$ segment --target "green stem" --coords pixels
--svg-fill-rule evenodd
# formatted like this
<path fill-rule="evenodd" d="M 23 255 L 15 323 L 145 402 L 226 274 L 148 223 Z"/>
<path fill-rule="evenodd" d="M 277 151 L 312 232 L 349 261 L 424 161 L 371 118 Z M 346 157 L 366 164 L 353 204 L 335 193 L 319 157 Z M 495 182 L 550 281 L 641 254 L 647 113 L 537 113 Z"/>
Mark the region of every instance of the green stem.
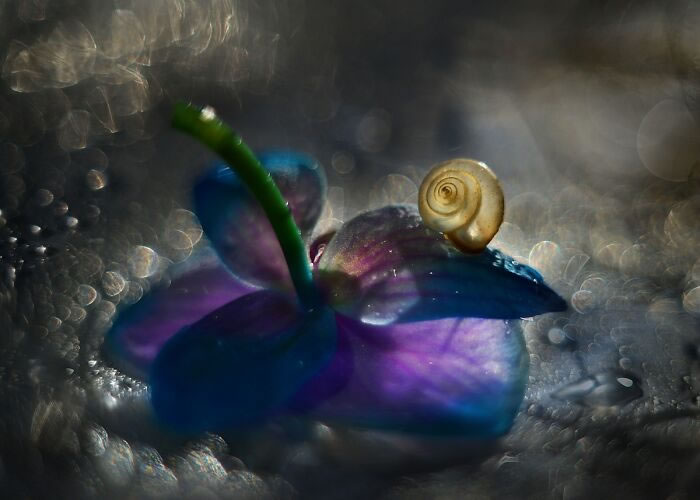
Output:
<path fill-rule="evenodd" d="M 312 278 L 312 271 L 305 246 L 287 203 L 270 175 L 250 149 L 235 132 L 215 116 L 209 116 L 197 108 L 179 101 L 175 106 L 172 121 L 174 127 L 189 134 L 203 143 L 222 157 L 246 184 L 263 208 L 272 226 L 284 255 L 292 280 L 301 304 L 308 309 L 314 308 L 318 299 L 318 293 Z"/>

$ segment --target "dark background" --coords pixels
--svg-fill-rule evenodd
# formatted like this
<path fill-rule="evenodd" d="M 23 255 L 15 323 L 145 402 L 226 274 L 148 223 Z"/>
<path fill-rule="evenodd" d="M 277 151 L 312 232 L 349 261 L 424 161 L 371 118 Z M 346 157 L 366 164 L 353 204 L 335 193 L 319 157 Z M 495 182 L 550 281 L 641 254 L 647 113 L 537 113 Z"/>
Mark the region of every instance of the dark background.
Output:
<path fill-rule="evenodd" d="M 700 128 L 700 5 L 691 1 L 553 1 L 549 2 L 387 1 L 103 0 L 0 0 L 0 481 L 2 498 L 593 498 L 695 498 L 700 484 L 700 328 Z M 296 431 L 271 426 L 257 433 L 187 440 L 167 435 L 150 422 L 142 383 L 124 376 L 101 353 L 102 336 L 122 306 L 137 301 L 153 285 L 168 279 L 167 267 L 207 247 L 190 212 L 189 185 L 212 157 L 194 142 L 169 130 L 171 104 L 178 98 L 212 106 L 255 148 L 289 148 L 314 154 L 324 165 L 331 189 L 321 228 L 333 227 L 364 209 L 415 199 L 417 186 L 432 163 L 463 155 L 487 162 L 500 178 L 506 193 L 506 222 L 492 244 L 538 268 L 572 306 L 568 312 L 523 322 L 531 363 L 529 388 L 512 432 L 496 443 L 429 442 L 301 423 Z"/>

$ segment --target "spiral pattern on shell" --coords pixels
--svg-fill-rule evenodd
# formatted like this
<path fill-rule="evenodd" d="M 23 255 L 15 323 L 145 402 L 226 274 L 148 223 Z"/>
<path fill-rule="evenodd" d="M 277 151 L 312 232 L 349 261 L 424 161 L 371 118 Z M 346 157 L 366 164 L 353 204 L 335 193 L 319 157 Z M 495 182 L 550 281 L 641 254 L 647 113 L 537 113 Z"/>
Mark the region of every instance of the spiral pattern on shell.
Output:
<path fill-rule="evenodd" d="M 426 226 L 443 233 L 461 250 L 472 253 L 482 251 L 495 235 L 503 220 L 504 208 L 503 193 L 498 180 L 491 170 L 484 163 L 468 159 L 454 159 L 434 166 L 423 181 L 419 191 L 419 211 Z"/>

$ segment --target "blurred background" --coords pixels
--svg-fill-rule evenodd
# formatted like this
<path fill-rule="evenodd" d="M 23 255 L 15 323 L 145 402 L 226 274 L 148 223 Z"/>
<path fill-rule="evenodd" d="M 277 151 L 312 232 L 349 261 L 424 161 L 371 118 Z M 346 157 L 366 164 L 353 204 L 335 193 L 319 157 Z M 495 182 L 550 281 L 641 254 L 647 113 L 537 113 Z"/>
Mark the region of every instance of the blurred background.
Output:
<path fill-rule="evenodd" d="M 0 481 L 3 498 L 485 498 L 697 498 L 700 477 L 700 4 L 692 1 L 478 1 L 168 0 L 3 0 L 0 4 Z M 208 247 L 189 202 L 189 186 L 213 158 L 201 146 L 169 129 L 172 103 L 179 99 L 210 105 L 255 148 L 288 148 L 308 152 L 322 161 L 329 181 L 329 195 L 321 226 L 329 229 L 367 208 L 415 200 L 422 177 L 434 163 L 458 156 L 485 160 L 501 179 L 506 195 L 506 220 L 492 245 L 539 269 L 572 306 L 568 312 L 522 321 L 531 360 L 529 388 L 513 430 L 501 441 L 477 447 L 470 443 L 428 442 L 318 425 L 261 429 L 260 433 L 187 439 L 166 435 L 149 420 L 144 383 L 121 374 L 101 352 L 102 337 L 119 311 L 168 279 L 168 267 Z"/>

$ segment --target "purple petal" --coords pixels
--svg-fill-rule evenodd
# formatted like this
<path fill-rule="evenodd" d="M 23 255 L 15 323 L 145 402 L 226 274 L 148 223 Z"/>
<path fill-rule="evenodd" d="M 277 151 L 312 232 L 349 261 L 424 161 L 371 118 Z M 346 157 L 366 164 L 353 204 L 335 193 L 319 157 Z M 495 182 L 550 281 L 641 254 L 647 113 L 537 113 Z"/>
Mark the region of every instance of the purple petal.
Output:
<path fill-rule="evenodd" d="M 263 290 L 246 295 L 218 309 L 191 326 L 181 331 L 166 343 L 151 366 L 149 374 L 152 406 L 160 421 L 172 429 L 189 432 L 230 430 L 243 426 L 260 424 L 267 418 L 285 411 L 288 402 L 308 380 L 317 375 L 326 365 L 335 351 L 336 335 L 335 313 L 329 308 L 323 307 L 308 313 L 301 313 L 290 297 L 275 291 Z"/>
<path fill-rule="evenodd" d="M 523 397 L 528 365 L 528 358 L 521 331 L 517 322 L 471 318 L 439 320 L 383 326 L 369 325 L 337 315 L 338 339 L 345 338 L 345 349 L 353 358 L 351 374 L 344 387 L 329 398 L 318 402 L 309 412 L 311 416 L 323 421 L 379 429 L 435 435 L 458 435 L 464 437 L 489 438 L 504 434 L 510 427 Z M 334 364 L 346 364 L 347 355 L 336 356 L 325 372 L 332 372 Z"/>
<path fill-rule="evenodd" d="M 420 321 L 452 317 L 471 317 L 512 319 L 566 309 L 566 303 L 545 284 L 540 274 L 530 267 L 520 264 L 497 250 L 488 249 L 478 255 L 466 255 L 453 248 L 442 235 L 424 226 L 415 206 L 387 206 L 359 215 L 343 226 L 328 244 L 319 262 L 317 274 L 327 293 L 329 302 L 341 313 L 371 324 L 387 324 L 392 322 Z"/>
<path fill-rule="evenodd" d="M 259 204 L 232 169 L 224 164 L 215 168 L 198 181 L 194 189 L 194 202 L 195 210 L 206 234 L 224 262 L 239 279 L 255 285 L 291 290 L 291 282 L 283 254 L 268 220 Z M 325 180 L 322 170 L 316 161 L 305 155 L 281 152 L 259 154 L 259 158 L 269 171 L 289 205 L 296 223 L 304 236 L 311 232 L 321 212 L 325 198 Z"/>
<path fill-rule="evenodd" d="M 164 344 L 181 329 L 194 323 L 213 311 L 237 298 L 254 290 L 236 279 L 232 274 L 217 261 L 215 265 L 209 264 L 189 271 L 174 279 L 169 287 L 156 288 L 139 302 L 120 312 L 114 324 L 105 339 L 105 348 L 121 369 L 133 376 L 143 378 L 152 362 Z"/>

